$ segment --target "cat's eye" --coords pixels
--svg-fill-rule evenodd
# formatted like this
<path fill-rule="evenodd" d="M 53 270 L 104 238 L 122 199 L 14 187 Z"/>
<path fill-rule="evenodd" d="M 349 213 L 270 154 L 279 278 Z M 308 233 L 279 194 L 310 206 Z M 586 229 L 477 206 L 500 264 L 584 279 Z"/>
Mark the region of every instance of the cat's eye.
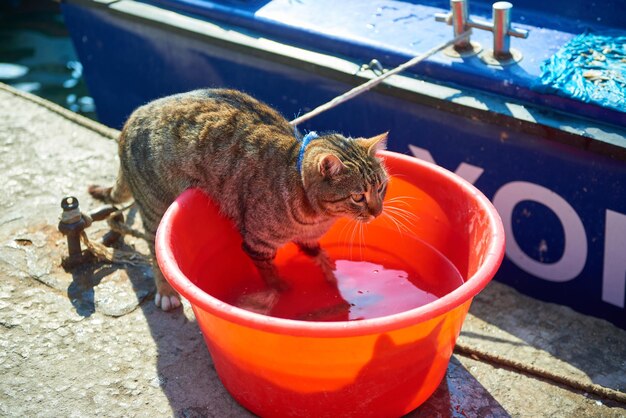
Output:
<path fill-rule="evenodd" d="M 363 202 L 365 199 L 365 194 L 352 194 L 351 197 L 354 202 L 359 203 Z"/>

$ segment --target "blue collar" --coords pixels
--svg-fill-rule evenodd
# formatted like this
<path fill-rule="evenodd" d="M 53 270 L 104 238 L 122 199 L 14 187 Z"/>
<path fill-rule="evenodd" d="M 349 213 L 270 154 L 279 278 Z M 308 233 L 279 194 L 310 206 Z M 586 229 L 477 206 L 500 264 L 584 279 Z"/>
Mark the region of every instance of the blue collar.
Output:
<path fill-rule="evenodd" d="M 315 131 L 311 131 L 304 136 L 301 141 L 301 145 L 297 162 L 297 168 L 300 173 L 302 170 L 302 166 L 304 155 L 306 148 L 311 141 L 316 139 L 319 137 L 317 133 Z"/>

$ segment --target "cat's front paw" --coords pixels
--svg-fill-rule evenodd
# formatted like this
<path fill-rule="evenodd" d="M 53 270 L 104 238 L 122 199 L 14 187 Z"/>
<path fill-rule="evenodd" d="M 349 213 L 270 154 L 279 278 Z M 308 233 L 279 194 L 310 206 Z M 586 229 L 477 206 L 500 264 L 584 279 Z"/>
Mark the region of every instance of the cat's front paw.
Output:
<path fill-rule="evenodd" d="M 334 260 L 330 258 L 326 252 L 322 250 L 318 256 L 314 259 L 322 271 L 327 282 L 333 285 L 337 285 L 337 279 L 335 275 L 336 266 Z"/>
<path fill-rule="evenodd" d="M 269 285 L 272 289 L 281 293 L 283 293 L 291 289 L 291 286 L 284 280 L 280 278 L 274 278 L 276 279 L 269 281 Z"/>
<path fill-rule="evenodd" d="M 181 306 L 181 302 L 180 297 L 176 294 L 162 294 L 157 291 L 155 295 L 155 300 L 154 298 L 155 305 L 164 311 L 168 311 L 176 308 Z"/>
<path fill-rule="evenodd" d="M 261 291 L 240 296 L 235 303 L 235 306 L 253 312 L 261 314 L 268 315 L 278 301 L 280 294 L 279 290 L 271 289 Z"/>
<path fill-rule="evenodd" d="M 157 265 L 153 269 L 156 288 L 156 292 L 154 301 L 156 306 L 165 311 L 169 311 L 181 306 L 181 301 L 180 297 L 174 288 L 166 281 Z"/>

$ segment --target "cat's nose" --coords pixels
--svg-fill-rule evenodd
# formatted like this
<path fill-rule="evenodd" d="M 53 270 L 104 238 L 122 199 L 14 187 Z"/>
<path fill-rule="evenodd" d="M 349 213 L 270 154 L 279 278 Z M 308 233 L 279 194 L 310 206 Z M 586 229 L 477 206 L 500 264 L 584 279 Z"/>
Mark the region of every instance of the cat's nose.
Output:
<path fill-rule="evenodd" d="M 372 217 L 377 217 L 381 214 L 383 209 L 382 202 L 378 202 L 373 204 L 368 207 L 369 210 L 368 210 Z"/>

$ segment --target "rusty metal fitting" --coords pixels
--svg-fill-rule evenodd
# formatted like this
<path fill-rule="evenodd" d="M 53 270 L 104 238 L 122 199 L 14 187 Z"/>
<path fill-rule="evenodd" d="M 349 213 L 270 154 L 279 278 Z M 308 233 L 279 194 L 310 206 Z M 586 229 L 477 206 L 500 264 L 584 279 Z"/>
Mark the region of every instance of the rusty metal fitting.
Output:
<path fill-rule="evenodd" d="M 66 235 L 68 248 L 68 256 L 63 258 L 62 263 L 64 268 L 69 269 L 93 259 L 93 255 L 87 250 L 83 251 L 81 247 L 80 236 L 83 230 L 91 225 L 92 221 L 91 217 L 80 212 L 79 203 L 78 198 L 69 196 L 62 199 L 61 204 L 62 209 L 63 209 L 58 227 L 60 232 Z"/>

